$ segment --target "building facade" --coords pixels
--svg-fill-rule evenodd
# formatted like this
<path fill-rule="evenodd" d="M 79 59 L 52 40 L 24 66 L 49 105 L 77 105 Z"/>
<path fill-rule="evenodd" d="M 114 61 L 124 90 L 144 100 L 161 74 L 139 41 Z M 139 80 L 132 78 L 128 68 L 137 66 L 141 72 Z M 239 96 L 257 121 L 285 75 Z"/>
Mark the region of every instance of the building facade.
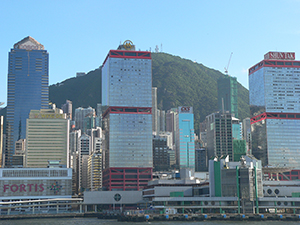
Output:
<path fill-rule="evenodd" d="M 207 146 L 208 160 L 212 159 L 216 156 L 220 157 L 229 155 L 230 161 L 233 161 L 234 157 L 233 152 L 232 139 L 232 114 L 228 112 L 224 113 L 222 113 L 216 112 L 218 113 L 213 113 L 207 116 L 206 118 L 207 138 Z"/>
<path fill-rule="evenodd" d="M 80 129 L 83 131 L 86 131 L 85 126 L 85 118 L 90 117 L 95 117 L 95 109 L 91 108 L 93 107 L 84 108 L 80 107 L 76 109 L 75 110 L 75 127 L 77 130 Z"/>
<path fill-rule="evenodd" d="M 58 109 L 54 110 L 50 109 L 45 110 L 31 110 L 27 122 L 25 162 L 25 167 L 38 168 L 47 168 L 48 164 L 48 160 L 59 160 L 62 167 L 69 168 L 70 164 L 69 151 L 69 120 L 66 119 L 66 114 L 62 114 L 62 110 Z"/>
<path fill-rule="evenodd" d="M 299 165 L 300 157 L 299 153 L 300 147 L 300 137 L 299 133 L 300 125 L 300 104 L 299 100 L 300 94 L 300 61 L 295 61 L 295 53 L 291 52 L 268 52 L 264 57 L 264 59 L 249 69 L 249 95 L 251 118 L 252 146 L 252 154 L 262 161 L 263 166 L 269 165 L 279 167 L 292 167 L 299 169 Z"/>
<path fill-rule="evenodd" d="M 5 167 L 13 167 L 12 158 L 15 150 L 14 147 L 17 140 L 26 138 L 26 120 L 29 116 L 30 110 L 34 110 L 47 109 L 49 100 L 48 75 L 48 54 L 46 50 L 44 50 L 44 46 L 31 37 L 27 37 L 14 45 L 9 54 L 8 82 L 7 105 L 7 145 L 5 149 Z"/>
<path fill-rule="evenodd" d="M 62 168 L 15 168 L 11 169 L 7 168 L 2 168 L 0 171 L 0 191 L 1 201 L 10 201 L 23 200 L 57 198 L 72 198 L 72 169 Z"/>
<path fill-rule="evenodd" d="M 135 47 L 129 44 L 119 45 L 118 50 L 110 50 L 102 66 L 102 105 L 106 107 L 106 111 L 103 114 L 103 131 L 104 137 L 103 147 L 105 154 L 105 170 L 103 176 L 103 186 L 109 190 L 138 190 L 143 188 L 152 177 L 152 168 L 153 164 L 152 151 L 152 67 L 151 52 L 135 51 Z"/>
<path fill-rule="evenodd" d="M 4 144 L 2 143 L 4 143 L 3 140 L 4 140 L 3 135 L 4 121 L 4 117 L 2 116 L 0 116 L 0 168 L 4 167 L 3 166 L 3 148 Z"/>
<path fill-rule="evenodd" d="M 228 111 L 234 115 L 234 117 L 238 118 L 238 103 L 237 98 L 238 94 L 237 87 L 237 79 L 236 77 L 232 77 L 228 75 L 225 75 L 217 80 L 218 90 L 218 108 L 220 112 L 227 111 Z"/>
<path fill-rule="evenodd" d="M 177 115 L 178 127 L 177 136 L 176 141 L 177 139 L 176 148 L 177 158 L 180 169 L 184 168 L 188 168 L 193 170 L 194 172 L 195 170 L 195 144 L 194 123 L 193 107 L 187 107 L 183 106 L 178 108 L 178 117 Z"/>
<path fill-rule="evenodd" d="M 169 150 L 170 150 L 167 144 L 167 139 L 166 137 L 156 136 L 154 134 L 153 139 L 153 163 L 154 171 L 168 171 L 170 168 L 170 163 L 169 158 L 170 160 L 169 154 Z"/>

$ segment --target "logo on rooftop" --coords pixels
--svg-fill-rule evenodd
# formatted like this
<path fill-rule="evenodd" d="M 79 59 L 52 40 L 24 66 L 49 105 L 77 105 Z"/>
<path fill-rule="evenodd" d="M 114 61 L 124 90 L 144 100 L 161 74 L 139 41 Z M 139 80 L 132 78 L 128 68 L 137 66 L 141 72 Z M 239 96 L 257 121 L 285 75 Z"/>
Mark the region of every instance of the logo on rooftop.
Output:
<path fill-rule="evenodd" d="M 271 59 L 276 60 L 295 60 L 295 53 L 293 52 L 269 52 L 265 54 L 264 57 L 265 60 L 273 60 Z"/>
<path fill-rule="evenodd" d="M 124 41 L 123 46 L 126 50 L 128 50 L 132 49 L 133 45 L 133 42 L 129 40 L 125 40 L 127 41 Z"/>

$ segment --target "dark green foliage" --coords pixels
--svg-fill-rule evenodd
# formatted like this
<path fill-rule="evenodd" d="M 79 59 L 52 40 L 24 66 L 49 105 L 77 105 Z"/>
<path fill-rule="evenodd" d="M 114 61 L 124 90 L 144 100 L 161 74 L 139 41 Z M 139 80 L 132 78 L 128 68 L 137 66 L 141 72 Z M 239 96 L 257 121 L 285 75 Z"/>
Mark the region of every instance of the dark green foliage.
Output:
<path fill-rule="evenodd" d="M 90 106 L 96 110 L 97 103 L 101 103 L 101 69 L 97 69 L 93 71 L 90 71 L 87 75 L 80 77 L 75 78 L 75 77 L 66 80 L 60 83 L 53 85 L 49 86 L 49 96 L 50 102 L 55 103 L 58 108 L 68 100 L 71 100 L 73 105 L 72 104 L 73 110 L 73 116 L 74 114 L 74 110 L 79 107 L 83 107 L 86 108 Z"/>
<path fill-rule="evenodd" d="M 195 63 L 189 60 L 163 53 L 153 53 L 152 56 L 153 60 L 152 64 L 153 86 L 158 88 L 158 106 L 160 109 L 167 110 L 173 107 L 184 106 L 193 106 L 194 112 L 196 134 L 198 132 L 200 122 L 204 121 L 206 116 L 218 110 L 217 99 L 217 79 L 224 75 L 220 72 L 206 67 L 201 64 Z M 243 119 L 249 116 L 249 95 L 248 90 L 238 83 L 238 101 L 239 119 Z"/>
<path fill-rule="evenodd" d="M 219 71 L 207 68 L 201 64 L 195 63 L 190 60 L 183 59 L 177 56 L 173 56 L 165 53 L 152 53 L 152 70 L 153 82 L 152 86 L 158 88 L 158 108 L 164 110 L 180 106 L 191 106 L 194 108 L 195 128 L 197 134 L 200 122 L 204 121 L 206 116 L 218 110 L 217 103 L 217 79 L 224 75 Z M 79 106 L 84 107 L 90 106 L 96 109 L 96 104 L 101 102 L 100 68 L 90 72 L 86 76 L 68 79 L 57 85 L 51 85 L 49 90 L 50 94 L 50 101 L 55 103 L 59 108 L 67 99 L 73 101 L 73 110 Z M 248 90 L 238 83 L 238 99 L 239 119 L 243 119 L 249 116 L 249 98 Z"/>

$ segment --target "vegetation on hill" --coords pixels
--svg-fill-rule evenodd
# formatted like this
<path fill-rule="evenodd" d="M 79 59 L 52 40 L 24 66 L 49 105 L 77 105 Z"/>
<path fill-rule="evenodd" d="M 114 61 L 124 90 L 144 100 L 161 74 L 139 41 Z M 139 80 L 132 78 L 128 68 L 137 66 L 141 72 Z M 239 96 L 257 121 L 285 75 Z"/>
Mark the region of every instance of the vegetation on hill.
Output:
<path fill-rule="evenodd" d="M 78 77 L 74 77 L 66 80 L 60 83 L 58 83 L 49 87 L 49 96 L 50 102 L 55 103 L 58 108 L 68 100 L 72 100 L 73 114 L 76 108 L 81 107 L 86 108 L 90 106 L 96 109 L 97 103 L 101 103 L 101 71 L 99 67 L 98 69 L 91 71 L 84 76 Z"/>
<path fill-rule="evenodd" d="M 152 66 L 153 86 L 158 88 L 158 106 L 160 109 L 167 110 L 174 107 L 183 106 L 192 106 L 194 111 L 195 126 L 195 130 L 198 131 L 200 122 L 204 121 L 206 116 L 218 110 L 217 99 L 217 79 L 225 75 L 220 72 L 206 67 L 201 64 L 195 63 L 190 60 L 183 59 L 179 57 L 163 53 L 152 54 L 153 58 Z M 247 89 L 238 83 L 238 101 L 239 119 L 243 119 L 249 116 L 249 94 Z"/>
<path fill-rule="evenodd" d="M 217 79 L 225 75 L 218 71 L 206 67 L 201 64 L 195 63 L 190 60 L 183 59 L 179 57 L 164 53 L 152 53 L 152 86 L 158 88 L 157 98 L 158 104 L 158 108 L 164 110 L 180 106 L 192 106 L 194 110 L 195 126 L 196 133 L 198 133 L 200 122 L 204 121 L 206 116 L 218 110 L 217 103 Z M 73 101 L 73 110 L 78 107 L 86 107 L 90 106 L 96 108 L 97 103 L 101 103 L 101 73 L 100 68 L 90 72 L 85 76 L 66 80 L 60 83 L 50 86 L 49 95 L 50 101 L 54 103 L 59 107 L 64 104 L 67 99 Z M 249 95 L 247 89 L 238 83 L 238 99 L 239 119 L 243 119 L 249 116 Z"/>

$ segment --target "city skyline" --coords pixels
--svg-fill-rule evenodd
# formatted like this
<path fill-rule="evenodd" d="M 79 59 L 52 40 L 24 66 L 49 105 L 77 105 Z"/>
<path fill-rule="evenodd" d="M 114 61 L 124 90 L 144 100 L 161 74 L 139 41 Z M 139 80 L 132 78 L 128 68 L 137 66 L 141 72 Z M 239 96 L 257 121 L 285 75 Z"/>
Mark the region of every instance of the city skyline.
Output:
<path fill-rule="evenodd" d="M 163 1 L 139 2 L 135 1 L 125 2 L 118 1 L 101 3 L 96 1 L 78 2 L 65 1 L 61 2 L 43 2 L 38 4 L 34 1 L 18 2 L 17 7 L 14 1 L 2 2 L 0 18 L 3 23 L 0 27 L 2 34 L 0 45 L 0 72 L 1 76 L 0 89 L 0 102 L 6 102 L 7 82 L 7 53 L 13 44 L 27 36 L 31 36 L 42 43 L 50 54 L 49 83 L 54 84 L 75 76 L 77 72 L 88 72 L 97 68 L 102 64 L 108 49 L 115 49 L 117 44 L 129 39 L 141 49 L 155 51 L 156 46 L 164 52 L 194 61 L 224 73 L 224 67 L 227 67 L 231 52 L 233 52 L 228 71 L 230 75 L 235 76 L 240 83 L 248 89 L 248 69 L 267 51 L 292 51 L 298 53 L 300 49 L 296 44 L 300 34 L 297 23 L 300 1 L 290 0 L 288 1 L 262 1 L 241 2 L 229 1 L 204 2 L 192 1 L 187 4 L 180 0 L 176 5 L 169 1 Z M 285 15 L 280 17 L 275 24 L 273 15 Z M 127 10 L 129 4 L 132 11 Z M 17 25 L 19 29 L 11 29 Z"/>

